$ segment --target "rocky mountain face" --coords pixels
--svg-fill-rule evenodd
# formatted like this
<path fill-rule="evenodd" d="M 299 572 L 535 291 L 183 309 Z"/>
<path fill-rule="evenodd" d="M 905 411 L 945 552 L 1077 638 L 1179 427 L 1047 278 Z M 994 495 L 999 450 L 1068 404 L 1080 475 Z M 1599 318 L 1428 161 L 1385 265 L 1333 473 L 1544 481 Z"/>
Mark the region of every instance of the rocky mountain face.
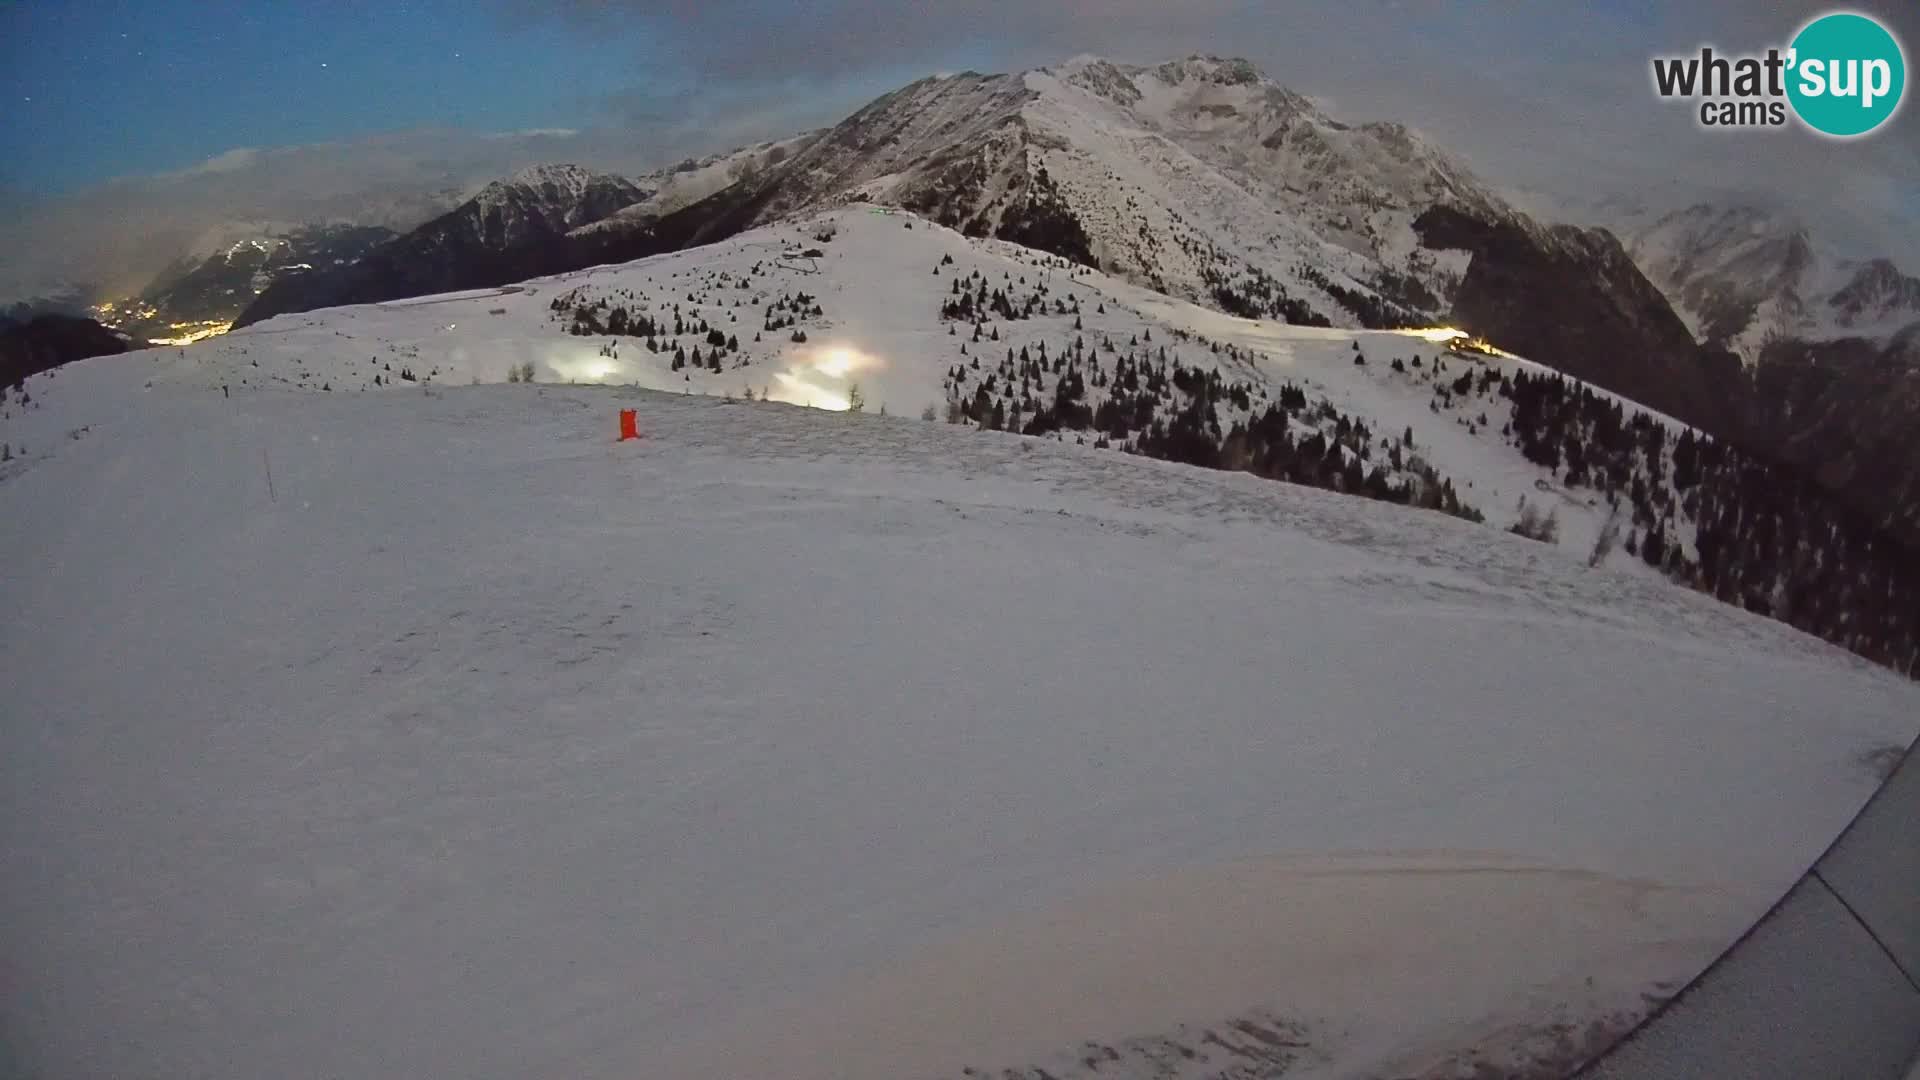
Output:
<path fill-rule="evenodd" d="M 1617 224 L 1635 261 L 1689 322 L 1689 329 L 1703 342 L 1721 345 L 1751 360 L 1768 338 L 1792 332 L 1808 319 L 1817 260 L 1809 233 L 1797 223 L 1757 207 L 1696 205 L 1656 216 L 1641 212 L 1625 217 Z"/>
<path fill-rule="evenodd" d="M 1555 225 L 1544 244 L 1530 230 L 1438 206 L 1415 221 L 1426 243 L 1469 251 L 1474 257 L 1453 299 L 1452 319 L 1508 348 L 1711 431 L 1729 432 L 1738 415 L 1729 411 L 1722 387 L 1740 368 L 1731 354 L 1697 345 L 1684 322 L 1644 276 L 1615 236 L 1604 230 Z"/>
<path fill-rule="evenodd" d="M 523 243 L 558 235 L 607 216 L 646 197 L 651 192 L 625 177 L 596 173 L 574 165 L 544 165 L 526 169 L 508 179 L 491 183 L 466 203 L 438 221 L 438 230 L 451 243 L 476 245 L 503 251 Z"/>
<path fill-rule="evenodd" d="M 338 270 L 354 263 L 397 234 L 383 227 L 344 225 L 317 225 L 246 237 L 227 244 L 207 256 L 180 258 L 130 300 L 102 302 L 95 309 L 101 319 L 137 341 L 168 339 L 201 328 L 233 322 L 256 297 L 283 279 Z"/>
<path fill-rule="evenodd" d="M 624 260 L 711 242 L 812 207 L 854 200 L 911 207 L 974 235 L 998 235 L 1035 216 L 1034 207 L 1048 201 L 1049 182 L 1040 178 L 1030 152 L 1029 127 L 1021 111 L 1035 97 L 1016 76 L 964 75 L 924 79 L 882 96 L 778 162 L 702 200 L 632 230 L 583 232 L 584 258 Z M 1047 250 L 1067 249 L 1090 261 L 1083 244 L 1069 235 L 1048 246 Z"/>
<path fill-rule="evenodd" d="M 1696 204 L 1665 212 L 1617 202 L 1600 206 L 1597 217 L 1616 222 L 1635 261 L 1668 298 L 1708 354 L 1721 358 L 1708 387 L 1721 404 L 1712 429 L 1797 466 L 1909 543 L 1920 544 L 1920 350 L 1920 281 L 1886 258 L 1851 258 L 1787 214 L 1750 205 Z"/>
<path fill-rule="evenodd" d="M 649 193 L 640 200 L 573 230 L 573 235 L 588 236 L 625 231 L 645 225 L 780 164 L 818 138 L 819 132 L 807 132 L 790 138 L 759 143 L 700 158 L 690 158 L 636 178 L 635 183 Z"/>
<path fill-rule="evenodd" d="M 1903 273 L 1890 259 L 1852 257 L 1816 237 L 1805 225 L 1787 214 L 1751 205 L 1701 203 L 1661 213 L 1636 206 L 1605 206 L 1597 216 L 1618 230 L 1638 265 L 1681 313 L 1700 341 L 1733 351 L 1751 365 L 1775 342 L 1782 339 L 1821 341 L 1860 335 L 1883 343 L 1907 327 L 1920 326 L 1920 279 Z"/>
<path fill-rule="evenodd" d="M 275 314 L 506 283 L 565 267 L 566 233 L 642 200 L 651 193 L 633 181 L 568 165 L 538 166 L 489 185 L 463 204 L 405 235 L 381 245 L 350 265 L 276 282 L 247 307 L 235 322 L 241 327 Z"/>
<path fill-rule="evenodd" d="M 1826 305 L 1841 328 L 1870 330 L 1877 326 L 1897 325 L 1899 331 L 1912 331 L 1920 327 L 1920 278 L 1903 273 L 1890 259 L 1876 258 L 1860 264 L 1846 283 L 1826 297 Z"/>
<path fill-rule="evenodd" d="M 24 322 L 9 322 L 0 328 L 0 388 L 17 386 L 29 377 L 77 360 L 126 352 L 131 347 L 125 339 L 90 319 L 42 313 Z"/>

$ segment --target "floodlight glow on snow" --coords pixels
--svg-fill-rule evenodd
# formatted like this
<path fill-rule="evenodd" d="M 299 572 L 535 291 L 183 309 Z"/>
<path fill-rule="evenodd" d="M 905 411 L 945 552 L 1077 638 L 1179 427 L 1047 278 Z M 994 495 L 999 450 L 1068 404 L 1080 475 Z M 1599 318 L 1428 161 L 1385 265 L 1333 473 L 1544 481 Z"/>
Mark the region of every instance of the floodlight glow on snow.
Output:
<path fill-rule="evenodd" d="M 851 407 L 850 387 L 857 381 L 857 373 L 885 367 L 884 360 L 850 345 L 835 343 L 811 350 L 785 371 L 774 374 L 774 383 L 769 389 L 770 400 L 835 411 L 845 411 Z"/>
<path fill-rule="evenodd" d="M 1446 327 L 1427 328 L 1402 331 L 1430 342 L 1441 343 L 1470 337 L 1469 333 L 1458 328 Z"/>
<path fill-rule="evenodd" d="M 1455 351 L 1477 352 L 1487 355 L 1515 358 L 1512 354 L 1498 348 L 1483 338 L 1476 338 L 1469 332 L 1454 327 L 1435 327 L 1430 328 L 1402 330 L 1397 332 L 1435 343 L 1447 345 Z"/>
<path fill-rule="evenodd" d="M 850 399 L 836 391 L 808 382 L 804 372 L 798 373 L 790 371 L 774 373 L 775 384 L 767 395 L 770 400 L 834 411 L 847 411 L 851 405 Z"/>
<path fill-rule="evenodd" d="M 830 346 L 815 354 L 812 360 L 813 370 L 836 379 L 843 379 L 865 367 L 879 367 L 879 358 L 869 356 L 850 346 Z"/>
<path fill-rule="evenodd" d="M 823 374 L 836 377 L 844 377 L 853 370 L 857 362 L 857 355 L 850 349 L 843 347 L 837 347 L 826 351 L 813 361 L 813 366 Z"/>
<path fill-rule="evenodd" d="M 589 383 L 604 382 L 621 374 L 623 370 L 619 360 L 597 354 L 575 354 L 558 357 L 551 357 L 546 360 L 546 365 L 559 379 L 572 382 Z"/>

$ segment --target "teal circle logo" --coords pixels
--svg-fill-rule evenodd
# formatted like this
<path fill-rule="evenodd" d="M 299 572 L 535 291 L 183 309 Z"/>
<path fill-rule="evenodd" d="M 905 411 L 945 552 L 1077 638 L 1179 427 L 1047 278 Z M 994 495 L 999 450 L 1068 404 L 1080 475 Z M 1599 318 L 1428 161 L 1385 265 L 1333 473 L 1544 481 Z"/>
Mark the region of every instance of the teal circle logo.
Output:
<path fill-rule="evenodd" d="M 1905 67 L 1903 50 L 1893 35 L 1872 18 L 1842 11 L 1817 18 L 1802 28 L 1791 44 L 1787 96 L 1801 120 L 1819 133 L 1842 138 L 1866 134 L 1889 120 L 1898 109 L 1904 93 Z"/>

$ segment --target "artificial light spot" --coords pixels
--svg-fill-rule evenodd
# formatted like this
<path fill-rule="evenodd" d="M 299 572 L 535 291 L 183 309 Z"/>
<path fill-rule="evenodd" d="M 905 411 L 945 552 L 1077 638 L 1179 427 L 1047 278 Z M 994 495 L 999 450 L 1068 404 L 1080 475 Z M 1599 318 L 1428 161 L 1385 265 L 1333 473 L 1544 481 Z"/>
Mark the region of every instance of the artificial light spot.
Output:
<path fill-rule="evenodd" d="M 851 407 L 852 387 L 857 383 L 856 372 L 884 368 L 885 361 L 849 345 L 832 344 L 809 351 L 785 371 L 775 373 L 769 396 L 771 400 L 835 411 L 845 411 Z"/>

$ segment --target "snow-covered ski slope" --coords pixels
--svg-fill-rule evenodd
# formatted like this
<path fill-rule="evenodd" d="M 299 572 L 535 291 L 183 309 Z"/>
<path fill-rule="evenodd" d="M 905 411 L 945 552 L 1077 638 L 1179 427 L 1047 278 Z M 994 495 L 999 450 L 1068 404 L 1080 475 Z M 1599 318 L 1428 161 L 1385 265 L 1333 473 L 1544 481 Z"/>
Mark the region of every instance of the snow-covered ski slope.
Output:
<path fill-rule="evenodd" d="M 403 375 L 441 385 L 504 381 L 512 369 L 531 362 L 538 381 L 618 384 L 845 408 L 857 383 L 869 410 L 914 415 L 971 397 L 1007 357 L 1063 357 L 1077 341 L 1109 374 L 1119 356 L 1219 373 L 1250 390 L 1247 409 L 1221 403 L 1222 427 L 1264 410 L 1289 383 L 1371 427 L 1370 461 L 1399 478 L 1385 445 L 1413 437 L 1392 456 L 1425 461 L 1497 530 L 1518 520 L 1521 499 L 1559 519 L 1559 546 L 1586 558 L 1612 511 L 1592 490 L 1566 488 L 1551 471 L 1529 463 L 1500 432 L 1512 404 L 1492 393 L 1440 402 L 1437 395 L 1462 374 L 1532 367 L 1513 357 L 1449 354 L 1443 345 L 1407 332 L 1330 330 L 1235 318 L 1010 244 L 966 238 L 908 213 L 855 207 L 753 231 L 713 246 L 506 287 L 281 317 L 185 350 L 159 348 L 125 362 L 143 370 L 138 385 L 226 388 L 238 396 L 273 387 L 357 393 L 416 386 Z M 67 432 L 105 414 L 127 389 L 70 394 L 59 377 L 31 384 L 39 408 L 8 407 L 0 421 L 0 439 L 50 453 Z M 982 283 L 1017 306 L 1031 297 L 1041 304 L 1034 317 L 1010 320 L 982 309 L 983 340 L 973 341 L 974 322 L 942 319 L 942 306 Z M 658 353 L 634 336 L 568 334 L 575 310 L 598 303 L 601 326 L 614 305 L 659 324 Z M 698 321 L 739 343 L 715 371 L 692 364 L 692 350 L 711 355 Z M 1060 373 L 1048 370 L 1015 394 L 1051 402 Z M 1652 575 L 1636 557 L 1617 548 L 1604 560 L 1619 570 Z M 1185 398 L 1169 388 L 1163 419 Z M 1108 388 L 1089 384 L 1086 399 L 1096 405 Z M 685 350 L 688 366 L 673 370 L 674 349 Z M 687 332 L 669 335 L 677 313 Z"/>
<path fill-rule="evenodd" d="M 0 888 L 6 1044 L 27 1075 L 608 1077 L 1177 1076 L 1454 1076 L 1481 1065 L 1561 1071 L 1697 971 L 1802 872 L 1876 785 L 1862 755 L 1915 736 L 1920 690 L 1821 643 L 1685 592 L 1447 516 L 1074 445 L 921 421 L 611 387 L 458 385 L 384 393 L 207 390 L 190 361 L 0 481 L 0 686 Z M 238 338 L 272 372 L 302 335 L 318 372 L 328 333 L 375 335 L 425 313 L 464 325 L 487 299 L 333 314 L 323 326 Z M 135 360 L 80 363 L 43 385 L 45 417 L 71 400 L 111 403 Z M 837 327 L 877 350 L 896 346 L 878 315 Z M 646 439 L 612 441 L 621 407 L 638 409 Z M 473 372 L 505 359 L 460 340 Z M 881 373 L 875 398 L 925 387 Z"/>

